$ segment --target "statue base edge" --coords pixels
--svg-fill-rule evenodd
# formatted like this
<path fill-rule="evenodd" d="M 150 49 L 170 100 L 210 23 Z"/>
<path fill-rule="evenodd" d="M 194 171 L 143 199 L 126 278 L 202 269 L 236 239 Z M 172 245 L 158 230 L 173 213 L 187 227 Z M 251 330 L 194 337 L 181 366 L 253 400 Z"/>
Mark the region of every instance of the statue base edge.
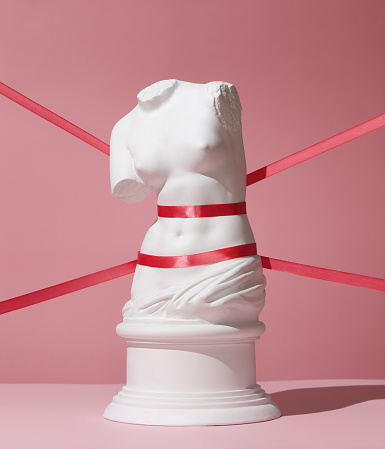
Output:
<path fill-rule="evenodd" d="M 133 398 L 125 394 L 123 389 L 114 399 L 105 410 L 104 417 L 109 420 L 124 423 L 163 426 L 195 426 L 228 425 L 254 423 L 275 419 L 281 416 L 280 410 L 277 406 L 266 393 L 261 397 L 253 399 L 249 397 L 243 403 L 234 399 L 234 403 L 228 402 L 224 408 L 219 396 L 218 399 L 217 408 L 203 408 L 201 403 L 196 403 L 194 408 L 170 408 L 166 406 L 163 408 L 158 405 L 151 407 L 141 407 L 136 404 L 137 396 Z M 206 399 L 212 407 L 216 399 L 211 397 Z M 204 396 L 202 394 L 200 398 L 202 400 Z M 181 401 L 185 401 L 181 395 Z M 253 405 L 247 404 L 252 402 Z"/>

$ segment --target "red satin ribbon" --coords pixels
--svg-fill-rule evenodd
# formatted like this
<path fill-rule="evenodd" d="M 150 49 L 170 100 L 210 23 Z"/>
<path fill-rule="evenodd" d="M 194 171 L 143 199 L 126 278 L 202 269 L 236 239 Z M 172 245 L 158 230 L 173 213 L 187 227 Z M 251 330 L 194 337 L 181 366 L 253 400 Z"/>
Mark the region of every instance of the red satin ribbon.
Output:
<path fill-rule="evenodd" d="M 241 202 L 239 203 L 213 204 L 203 205 L 181 206 L 168 206 L 158 205 L 158 216 L 168 218 L 196 218 L 207 217 L 226 216 L 246 214 L 246 202 Z"/>
<path fill-rule="evenodd" d="M 241 257 L 257 255 L 257 249 L 255 243 L 236 246 L 201 253 L 177 256 L 158 256 L 146 254 L 139 252 L 137 261 L 138 265 L 160 268 L 179 268 L 203 265 Z"/>
<path fill-rule="evenodd" d="M 248 174 L 247 177 L 247 186 L 287 169 L 299 164 L 309 159 L 326 152 L 364 135 L 377 129 L 385 126 L 385 114 L 383 114 L 378 116 L 331 137 L 277 161 Z"/>
<path fill-rule="evenodd" d="M 76 137 L 77 137 L 90 145 L 108 155 L 109 155 L 109 145 L 89 133 L 63 118 L 30 99 L 6 85 L 0 82 L 0 93 L 11 100 L 39 116 L 52 123 Z"/>
<path fill-rule="evenodd" d="M 376 290 L 385 292 L 385 279 L 377 278 L 356 274 L 307 265 L 261 256 L 262 264 L 263 268 L 278 271 L 285 272 L 306 277 L 354 286 Z"/>
<path fill-rule="evenodd" d="M 6 300 L 0 302 L 0 314 L 3 314 L 39 303 L 61 296 L 102 283 L 121 277 L 134 272 L 137 262 L 135 260 L 120 265 L 87 275 L 33 292 L 19 296 Z"/>

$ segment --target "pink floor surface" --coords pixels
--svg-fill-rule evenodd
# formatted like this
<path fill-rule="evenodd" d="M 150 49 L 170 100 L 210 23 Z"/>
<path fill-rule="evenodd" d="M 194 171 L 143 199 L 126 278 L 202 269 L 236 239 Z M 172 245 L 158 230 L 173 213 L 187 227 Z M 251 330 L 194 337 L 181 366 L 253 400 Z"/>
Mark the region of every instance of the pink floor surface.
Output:
<path fill-rule="evenodd" d="M 251 448 L 276 449 L 316 449 L 320 448 L 357 449 L 385 449 L 385 380 L 313 380 L 303 381 L 261 382 L 262 387 L 272 394 L 274 401 L 280 406 L 283 416 L 276 420 L 262 423 L 228 426 L 186 427 L 166 427 L 123 424 L 108 421 L 102 417 L 105 408 L 121 386 L 86 384 L 79 385 L 39 384 L 0 384 L 0 449 L 118 449 L 122 448 L 193 449 L 247 449 Z"/>

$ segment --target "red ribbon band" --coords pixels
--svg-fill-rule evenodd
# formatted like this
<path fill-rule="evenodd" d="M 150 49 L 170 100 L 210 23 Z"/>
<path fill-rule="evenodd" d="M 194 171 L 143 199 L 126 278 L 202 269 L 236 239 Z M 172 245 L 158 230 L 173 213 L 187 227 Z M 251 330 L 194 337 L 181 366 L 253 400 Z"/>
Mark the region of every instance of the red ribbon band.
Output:
<path fill-rule="evenodd" d="M 3 314 L 39 303 L 61 296 L 102 283 L 121 277 L 134 272 L 137 262 L 136 260 L 87 275 L 62 283 L 16 297 L 6 300 L 0 302 L 0 314 Z"/>
<path fill-rule="evenodd" d="M 9 99 L 48 121 L 78 138 L 104 153 L 109 155 L 109 145 L 82 129 L 70 122 L 44 107 L 30 99 L 8 86 L 0 82 L 0 93 Z"/>
<path fill-rule="evenodd" d="M 247 186 L 248 186 L 273 175 L 299 164 L 314 157 L 344 144 L 368 133 L 385 126 L 385 113 L 378 116 L 331 137 L 277 161 L 248 174 L 247 177 Z"/>
<path fill-rule="evenodd" d="M 168 218 L 192 218 L 211 217 L 222 216 L 241 215 L 246 214 L 246 202 L 241 202 L 239 203 L 213 204 L 203 205 L 181 206 L 168 206 L 158 205 L 158 216 Z"/>
<path fill-rule="evenodd" d="M 385 279 L 377 278 L 356 274 L 307 265 L 261 256 L 262 264 L 263 268 L 312 278 L 337 283 L 376 290 L 385 292 Z"/>
<path fill-rule="evenodd" d="M 181 268 L 209 264 L 242 257 L 257 255 L 257 249 L 255 243 L 236 246 L 229 247 L 201 253 L 177 256 L 158 256 L 146 254 L 139 252 L 137 261 L 138 265 L 159 268 Z"/>

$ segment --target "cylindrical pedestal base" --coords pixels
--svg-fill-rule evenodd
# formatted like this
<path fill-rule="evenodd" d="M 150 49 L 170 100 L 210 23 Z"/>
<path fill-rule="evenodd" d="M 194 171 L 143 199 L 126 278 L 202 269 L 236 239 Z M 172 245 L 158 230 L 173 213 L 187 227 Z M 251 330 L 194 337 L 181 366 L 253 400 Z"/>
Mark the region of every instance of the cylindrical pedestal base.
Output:
<path fill-rule="evenodd" d="M 126 319 L 117 328 L 118 334 L 128 343 L 127 352 L 127 383 L 107 408 L 104 415 L 108 419 L 121 422 L 154 425 L 173 425 L 178 426 L 236 424 L 263 421 L 280 417 L 279 410 L 266 393 L 255 382 L 255 341 L 264 330 L 264 325 L 260 323 L 238 327 L 207 324 L 182 321 L 154 321 Z"/>

